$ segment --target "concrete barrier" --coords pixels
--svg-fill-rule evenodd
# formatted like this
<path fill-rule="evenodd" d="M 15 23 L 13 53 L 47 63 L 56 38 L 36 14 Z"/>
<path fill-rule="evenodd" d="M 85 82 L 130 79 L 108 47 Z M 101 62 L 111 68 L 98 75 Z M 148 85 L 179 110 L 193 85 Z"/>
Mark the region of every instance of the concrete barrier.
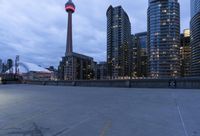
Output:
<path fill-rule="evenodd" d="M 189 78 L 185 79 L 143 79 L 125 80 L 99 80 L 81 81 L 25 81 L 23 82 L 27 84 L 38 85 L 44 85 L 63 86 L 74 86 L 93 87 L 112 87 L 131 88 L 170 88 L 189 89 L 200 89 L 200 78 L 196 78 L 192 79 L 193 78 Z"/>
<path fill-rule="evenodd" d="M 89 87 L 87 86 L 100 87 L 129 87 L 129 81 L 127 80 L 95 80 L 91 81 L 75 81 L 76 86 L 82 86 Z"/>
<path fill-rule="evenodd" d="M 21 84 L 22 82 L 22 77 L 14 74 L 1 74 L 0 77 L 0 84 Z"/>
<path fill-rule="evenodd" d="M 188 89 L 195 88 L 200 89 L 200 77 L 199 79 L 195 78 L 194 79 L 190 79 L 184 80 L 186 79 L 181 79 L 177 80 L 177 88 L 184 88 Z"/>

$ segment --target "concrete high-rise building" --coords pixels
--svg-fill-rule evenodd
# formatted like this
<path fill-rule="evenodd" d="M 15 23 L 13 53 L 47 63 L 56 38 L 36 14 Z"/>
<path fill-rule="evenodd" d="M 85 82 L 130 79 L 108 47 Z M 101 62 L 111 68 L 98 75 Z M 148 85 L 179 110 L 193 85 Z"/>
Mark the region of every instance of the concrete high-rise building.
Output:
<path fill-rule="evenodd" d="M 72 55 L 66 56 L 62 58 L 62 60 L 59 65 L 58 70 L 58 79 L 63 80 L 90 80 L 95 78 L 95 70 L 94 72 L 95 66 L 95 61 L 94 63 L 93 58 L 80 54 L 76 53 L 72 53 Z"/>
<path fill-rule="evenodd" d="M 147 44 L 147 32 L 141 32 L 143 33 L 139 33 L 135 34 L 135 42 L 137 49 L 137 77 L 147 77 L 148 67 L 147 69 L 148 64 L 147 66 L 148 59 Z"/>
<path fill-rule="evenodd" d="M 73 0 L 69 0 L 65 5 L 66 12 L 68 12 L 68 22 L 67 33 L 66 50 L 64 58 L 63 56 L 61 61 L 58 67 L 58 79 L 61 80 L 85 80 L 94 79 L 95 77 L 95 63 L 91 57 L 77 53 L 75 53 L 73 52 L 73 48 L 72 29 L 72 15 L 75 11 L 75 6 L 72 1 Z"/>
<path fill-rule="evenodd" d="M 191 53 L 190 38 L 190 31 L 189 29 L 185 29 L 183 33 L 182 35 L 181 33 L 181 42 L 180 49 L 180 53 L 181 59 L 180 57 L 181 65 L 181 77 L 186 77 L 190 76 L 191 66 Z"/>
<path fill-rule="evenodd" d="M 178 0 L 149 0 L 148 15 L 148 58 L 149 76 L 153 78 L 164 78 L 179 77 L 180 75 L 180 6 L 178 2 Z"/>
<path fill-rule="evenodd" d="M 131 46 L 131 24 L 129 18 L 127 14 L 121 6 L 114 7 L 110 6 L 107 11 L 107 56 L 108 70 L 108 74 L 109 78 L 114 79 L 123 79 L 130 78 L 131 72 Z"/>
<path fill-rule="evenodd" d="M 131 57 L 132 55 L 131 62 L 131 78 L 135 78 L 138 77 L 138 72 L 137 74 L 138 70 L 137 60 L 138 58 L 138 51 L 137 44 L 136 43 L 137 39 L 135 35 L 131 35 L 131 40 L 132 50 Z"/>
<path fill-rule="evenodd" d="M 190 23 L 191 35 L 191 40 L 192 56 L 191 73 L 191 76 L 196 77 L 200 77 L 200 0 L 191 0 L 191 19 Z"/>

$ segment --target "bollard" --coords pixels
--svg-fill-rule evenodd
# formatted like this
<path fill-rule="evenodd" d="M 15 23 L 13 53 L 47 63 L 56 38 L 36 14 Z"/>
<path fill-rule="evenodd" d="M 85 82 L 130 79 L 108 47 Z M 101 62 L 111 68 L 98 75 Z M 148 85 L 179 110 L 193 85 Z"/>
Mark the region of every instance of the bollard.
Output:
<path fill-rule="evenodd" d="M 169 80 L 168 84 L 169 88 L 176 88 L 176 84 L 177 86 L 176 81 L 177 80 Z"/>

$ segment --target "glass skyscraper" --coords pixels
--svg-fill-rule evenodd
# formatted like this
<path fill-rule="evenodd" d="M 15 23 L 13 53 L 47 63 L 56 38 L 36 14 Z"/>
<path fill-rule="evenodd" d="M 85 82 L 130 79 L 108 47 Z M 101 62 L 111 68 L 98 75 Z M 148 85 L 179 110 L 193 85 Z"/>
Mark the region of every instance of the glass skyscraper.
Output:
<path fill-rule="evenodd" d="M 137 49 L 137 76 L 140 77 L 147 77 L 147 70 L 148 72 L 147 65 L 148 56 L 147 49 L 147 32 L 141 32 L 143 33 L 139 33 L 135 34 L 135 42 Z"/>
<path fill-rule="evenodd" d="M 130 77 L 131 73 L 131 25 L 129 18 L 127 14 L 121 6 L 114 7 L 110 6 L 107 11 L 107 56 L 108 74 L 109 78 L 114 79 L 125 79 Z"/>
<path fill-rule="evenodd" d="M 200 0 L 191 0 L 191 17 L 194 17 L 196 13 L 200 12 Z"/>
<path fill-rule="evenodd" d="M 200 0 L 191 0 L 191 20 L 190 24 L 191 34 L 191 41 L 192 55 L 192 59 L 191 72 L 191 76 L 198 77 L 200 77 Z"/>
<path fill-rule="evenodd" d="M 149 0 L 148 15 L 148 41 L 147 39 L 148 45 L 148 60 L 149 76 L 153 78 L 162 78 L 179 77 L 180 75 L 180 6 L 178 2 L 178 0 Z"/>

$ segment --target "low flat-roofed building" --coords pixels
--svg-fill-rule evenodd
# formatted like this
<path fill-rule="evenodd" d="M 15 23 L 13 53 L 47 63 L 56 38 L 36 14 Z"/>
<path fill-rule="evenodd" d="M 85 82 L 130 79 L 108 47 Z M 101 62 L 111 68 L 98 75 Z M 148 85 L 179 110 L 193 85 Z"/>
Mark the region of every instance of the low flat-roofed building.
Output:
<path fill-rule="evenodd" d="M 61 80 L 91 80 L 95 78 L 95 61 L 94 63 L 93 58 L 88 56 L 76 53 L 71 53 L 73 54 L 66 55 L 66 56 L 62 58 L 62 60 L 59 65 L 58 70 L 58 79 Z"/>

